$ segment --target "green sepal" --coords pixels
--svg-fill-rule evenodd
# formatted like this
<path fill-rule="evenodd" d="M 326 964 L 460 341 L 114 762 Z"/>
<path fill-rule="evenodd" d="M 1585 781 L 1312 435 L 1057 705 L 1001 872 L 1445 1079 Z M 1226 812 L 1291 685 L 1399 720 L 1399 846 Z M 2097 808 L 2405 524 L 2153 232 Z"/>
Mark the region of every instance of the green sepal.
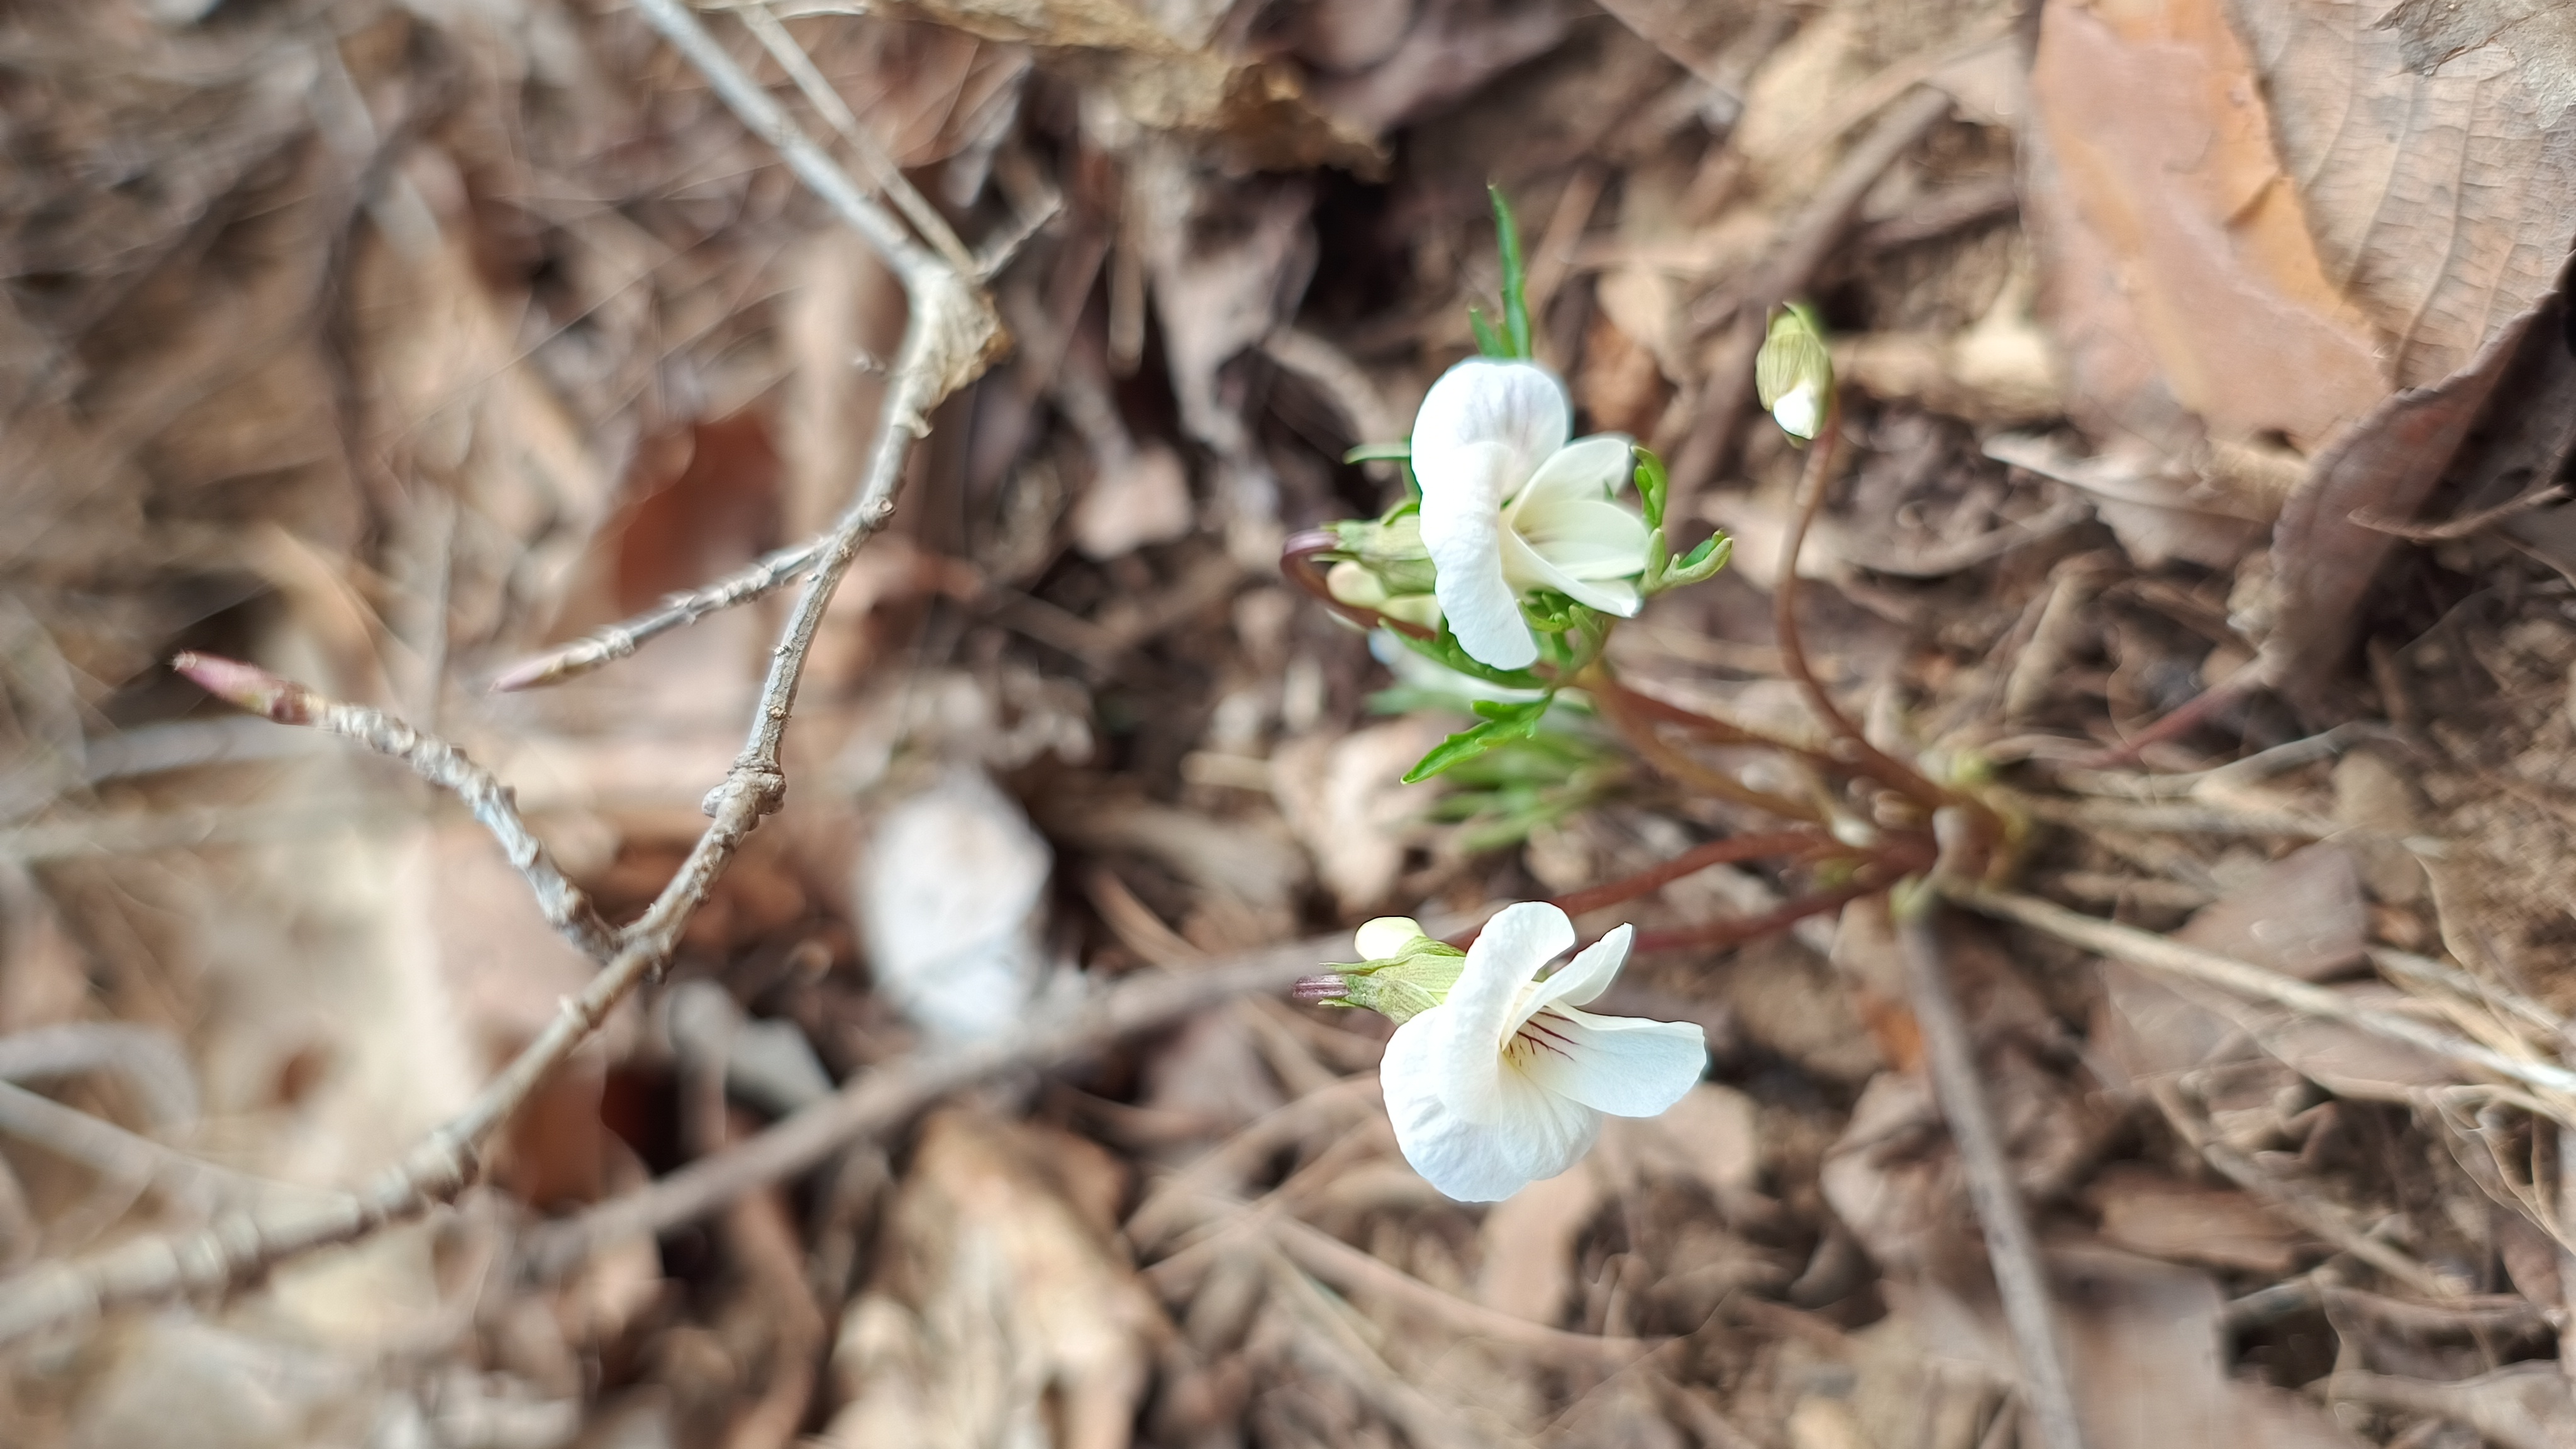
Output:
<path fill-rule="evenodd" d="M 1370 461 L 1410 461 L 1409 439 L 1403 441 L 1360 444 L 1347 451 L 1341 459 L 1346 464 L 1355 464 Z"/>
<path fill-rule="evenodd" d="M 1724 568 L 1731 558 L 1733 539 L 1724 533 L 1715 533 L 1669 567 L 1663 575 L 1662 586 L 1668 588 L 1703 582 Z"/>
<path fill-rule="evenodd" d="M 1584 607 L 1562 593 L 1541 589 L 1523 596 L 1519 602 L 1522 615 L 1532 628 L 1546 634 L 1560 634 L 1577 627 Z"/>
<path fill-rule="evenodd" d="M 1472 331 L 1477 342 L 1480 355 L 1490 358 L 1511 359 L 1514 355 L 1505 339 L 1496 333 L 1492 325 L 1472 303 L 1469 308 L 1469 318 Z"/>
<path fill-rule="evenodd" d="M 1434 638 L 1427 639 L 1401 633 L 1396 636 L 1416 652 L 1455 672 L 1509 688 L 1538 691 L 1551 688 L 1550 682 L 1527 670 L 1506 670 L 1493 667 L 1475 659 L 1461 647 L 1445 626 Z"/>
<path fill-rule="evenodd" d="M 1634 447 L 1635 465 L 1633 478 L 1639 494 L 1644 518 L 1651 529 L 1659 529 L 1663 526 L 1669 493 L 1669 477 L 1667 468 L 1661 459 L 1649 449 L 1640 445 Z"/>
<path fill-rule="evenodd" d="M 1343 976 L 1344 998 L 1334 1004 L 1376 1011 L 1398 1025 L 1444 1002 L 1463 970 L 1465 951 L 1428 938 L 1418 938 L 1399 956 L 1388 960 L 1332 966 L 1327 972 Z"/>
<path fill-rule="evenodd" d="M 1667 587 L 1668 569 L 1670 557 L 1664 530 L 1659 526 L 1650 529 L 1647 546 L 1647 562 L 1639 583 L 1641 593 L 1649 597 Z"/>
<path fill-rule="evenodd" d="M 1405 784 L 1418 783 L 1506 743 L 1532 737 L 1552 701 L 1552 696 L 1518 703 L 1475 700 L 1473 707 L 1481 722 L 1464 731 L 1451 735 L 1429 752 L 1402 777 Z"/>

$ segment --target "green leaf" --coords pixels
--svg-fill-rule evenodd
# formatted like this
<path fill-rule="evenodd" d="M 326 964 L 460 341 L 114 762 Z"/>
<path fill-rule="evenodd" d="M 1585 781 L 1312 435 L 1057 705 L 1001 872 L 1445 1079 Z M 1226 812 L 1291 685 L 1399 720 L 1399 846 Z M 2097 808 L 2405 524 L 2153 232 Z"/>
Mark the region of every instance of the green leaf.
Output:
<path fill-rule="evenodd" d="M 1650 529 L 1662 528 L 1669 491 L 1669 477 L 1667 467 L 1656 454 L 1641 445 L 1634 448 L 1635 459 L 1634 480 L 1638 491 L 1645 519 Z"/>
<path fill-rule="evenodd" d="M 1502 294 L 1505 323 L 1511 348 L 1509 356 L 1526 359 L 1532 356 L 1530 321 L 1525 297 L 1526 275 L 1517 222 L 1506 197 L 1500 186 L 1489 183 L 1489 195 L 1495 219 L 1502 274 Z"/>
<path fill-rule="evenodd" d="M 1410 440 L 1384 443 L 1366 443 L 1353 447 L 1343 455 L 1342 461 L 1347 464 L 1381 460 L 1410 460 Z"/>
<path fill-rule="evenodd" d="M 1445 626 L 1435 638 L 1423 639 L 1399 632 L 1396 637 L 1409 648 L 1455 672 L 1514 689 L 1541 690 L 1549 688 L 1549 682 L 1526 670 L 1503 670 L 1487 665 L 1467 654 Z"/>
<path fill-rule="evenodd" d="M 1473 707 L 1481 718 L 1478 724 L 1444 739 L 1403 776 L 1403 783 L 1418 783 L 1506 743 L 1531 737 L 1550 704 L 1549 697 L 1520 703 L 1476 701 Z"/>
<path fill-rule="evenodd" d="M 1471 305 L 1469 309 L 1471 328 L 1476 339 L 1480 355 L 1491 358 L 1508 359 L 1515 355 L 1505 340 L 1495 332 L 1492 326 L 1479 309 Z"/>

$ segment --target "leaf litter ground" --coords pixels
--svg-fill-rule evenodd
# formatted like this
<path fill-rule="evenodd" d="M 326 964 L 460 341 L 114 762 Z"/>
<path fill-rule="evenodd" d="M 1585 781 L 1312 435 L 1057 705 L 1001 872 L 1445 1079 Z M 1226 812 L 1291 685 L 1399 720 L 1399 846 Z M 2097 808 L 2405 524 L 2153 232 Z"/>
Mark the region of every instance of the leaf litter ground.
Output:
<path fill-rule="evenodd" d="M 1769 623 L 1800 458 L 1752 410 L 1751 346 L 1773 301 L 1813 298 L 1850 391 L 1845 465 L 1800 559 L 1809 654 L 1881 749 L 1985 762 L 2031 822 L 2018 889 L 2333 994 L 2304 1008 L 1956 915 L 1945 952 L 2049 1267 L 2090 1443 L 2545 1445 L 2576 1437 L 2566 1373 L 2576 1099 L 2367 1028 L 2379 1012 L 2542 1066 L 2566 1053 L 2576 563 L 2556 507 L 2568 458 L 2571 35 L 2535 5 L 2090 5 L 1387 3 L 938 3 L 709 17 L 783 99 L 800 51 L 861 136 L 992 254 L 1012 355 L 937 415 L 901 511 L 835 596 L 788 737 L 793 793 L 690 922 L 673 969 L 521 1109 L 482 1188 L 452 1211 L 167 1309 L 63 1326 L 10 1349 L 0 1438 L 33 1445 L 217 1444 L 1980 1445 L 2036 1441 L 1886 920 L 1869 901 L 1732 944 L 1643 955 L 1603 1008 L 1705 1026 L 1713 1076 L 1665 1117 L 1618 1124 L 1582 1166 L 1487 1210 L 1447 1203 L 1402 1164 L 1375 1096 L 1376 1020 L 1245 993 L 970 1082 L 652 1232 L 582 1232 L 783 1120 L 925 1059 L 923 1000 L 1002 1028 L 1067 1012 L 1082 983 L 1189 974 L 1390 910 L 1438 916 L 1587 891 L 1763 824 L 1671 786 L 1685 765 L 1796 789 L 1715 748 L 1676 764 L 1569 736 L 1540 768 L 1395 783 L 1459 719 L 1370 713 L 1399 676 L 1275 572 L 1283 538 L 1390 502 L 1396 475 L 1344 452 L 1395 437 L 1497 293 L 1485 183 L 1520 209 L 1535 341 L 1592 428 L 1628 431 L 1674 459 L 1674 506 L 1736 538 L 1731 570 L 1621 631 L 1616 662 L 1641 692 L 1772 730 L 1810 732 Z M 457 1107 L 587 976 L 479 831 L 381 764 L 212 707 L 162 666 L 181 647 L 248 657 L 465 743 L 613 921 L 640 911 L 677 869 L 757 691 L 771 605 L 718 613 L 553 690 L 484 694 L 506 668 L 814 535 L 856 477 L 902 322 L 900 289 L 623 6 L 212 5 L 26 6 L 0 32 L 12 82 L 0 687 L 0 1254 L 16 1273 L 361 1180 Z M 1803 880 L 1753 863 L 1699 870 L 1582 924 L 1717 933 L 1793 900 Z"/>

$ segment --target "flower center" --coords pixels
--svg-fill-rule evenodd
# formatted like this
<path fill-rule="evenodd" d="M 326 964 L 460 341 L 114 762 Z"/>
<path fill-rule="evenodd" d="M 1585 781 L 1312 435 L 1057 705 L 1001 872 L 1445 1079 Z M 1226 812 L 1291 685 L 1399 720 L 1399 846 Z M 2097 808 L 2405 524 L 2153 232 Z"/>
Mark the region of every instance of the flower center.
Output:
<path fill-rule="evenodd" d="M 1504 1058 L 1517 1066 L 1544 1052 L 1571 1059 L 1572 1042 L 1561 1028 L 1572 1024 L 1552 1011 L 1542 1010 L 1523 1023 L 1503 1048 Z"/>

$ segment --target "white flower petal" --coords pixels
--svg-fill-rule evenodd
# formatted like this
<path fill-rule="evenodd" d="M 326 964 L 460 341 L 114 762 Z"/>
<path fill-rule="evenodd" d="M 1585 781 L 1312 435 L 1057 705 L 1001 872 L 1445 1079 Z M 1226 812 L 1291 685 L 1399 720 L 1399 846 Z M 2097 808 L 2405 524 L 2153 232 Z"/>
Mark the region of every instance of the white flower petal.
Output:
<path fill-rule="evenodd" d="M 1777 399 L 1772 408 L 1774 419 L 1784 431 L 1802 440 L 1814 438 L 1821 422 L 1823 409 L 1820 391 L 1815 386 L 1803 384 Z"/>
<path fill-rule="evenodd" d="M 1410 918 L 1377 918 L 1365 923 L 1356 930 L 1354 939 L 1359 958 L 1365 962 L 1393 958 L 1423 934 L 1418 922 Z"/>
<path fill-rule="evenodd" d="M 1417 415 L 1410 441 L 1410 463 L 1426 499 L 1451 485 L 1452 460 L 1460 450 L 1478 444 L 1501 445 L 1511 460 L 1506 494 L 1521 487 L 1553 453 L 1564 447 L 1570 431 L 1570 409 L 1562 384 L 1545 369 L 1525 361 L 1473 358 L 1458 363 L 1432 385 Z"/>
<path fill-rule="evenodd" d="M 1519 612 L 1516 592 L 1505 576 L 1504 549 L 1506 540 L 1499 508 L 1500 497 L 1513 481 L 1509 449 L 1496 442 L 1478 442 L 1451 448 L 1446 464 L 1448 482 L 1435 492 L 1426 475 L 1420 516 L 1423 543 L 1435 568 L 1435 594 L 1452 632 L 1469 656 L 1497 669 L 1523 669 L 1538 659 L 1536 639 Z"/>
<path fill-rule="evenodd" d="M 1506 513 L 1507 526 L 1558 570 L 1578 579 L 1598 580 L 1629 577 L 1642 573 L 1649 532 L 1641 516 L 1605 499 L 1551 499 Z"/>
<path fill-rule="evenodd" d="M 1573 927 L 1564 912 L 1544 903 L 1522 903 L 1505 908 L 1488 922 L 1472 945 L 1444 1002 L 1405 1023 L 1419 1071 L 1432 1081 L 1445 1112 L 1473 1125 L 1491 1125 L 1502 1120 L 1507 1110 L 1500 1081 L 1503 1071 L 1502 1048 L 1520 1021 L 1520 1000 L 1540 967 L 1574 943 Z"/>
<path fill-rule="evenodd" d="M 1543 966 L 1573 946 L 1577 938 L 1571 919 L 1561 908 L 1543 901 L 1516 903 L 1505 907 L 1487 920 L 1470 946 L 1461 983 L 1471 979 L 1508 981 L 1514 986 L 1530 982 Z M 1498 1028 L 1496 1042 L 1502 1038 Z"/>
<path fill-rule="evenodd" d="M 1534 1180 L 1559 1174 L 1577 1162 L 1598 1136 L 1602 1114 L 1573 1100 L 1552 1094 L 1516 1071 L 1499 1073 L 1487 1120 L 1472 1120 L 1458 1111 L 1452 1083 L 1440 1062 L 1443 1006 L 1408 1021 L 1390 1038 L 1381 1067 L 1381 1080 L 1390 1120 L 1406 1160 L 1437 1190 L 1459 1201 L 1497 1201 Z"/>
<path fill-rule="evenodd" d="M 1579 1007 L 1591 1004 L 1611 984 L 1623 966 L 1633 941 L 1634 927 L 1624 923 L 1576 955 L 1573 960 L 1542 982 L 1521 1007 L 1523 1019 L 1548 1007 Z"/>
<path fill-rule="evenodd" d="M 1623 617 L 1631 617 L 1641 608 L 1641 599 L 1634 585 L 1621 581 L 1584 580 L 1555 567 L 1516 534 L 1506 532 L 1501 539 L 1502 570 L 1509 588 L 1524 590 L 1543 587 L 1553 589 L 1587 606 Z"/>
<path fill-rule="evenodd" d="M 1504 1077 L 1520 1076 L 1554 1094 L 1614 1115 L 1651 1118 L 1673 1105 L 1700 1080 L 1707 1067 L 1706 1035 L 1698 1025 L 1594 1015 L 1569 1008 L 1552 1008 L 1535 1015 L 1522 1029 L 1513 1060 L 1520 1070 L 1504 1072 Z"/>
<path fill-rule="evenodd" d="M 1581 438 L 1557 450 L 1540 463 L 1514 500 L 1515 509 L 1554 499 L 1607 500 L 1628 477 L 1632 466 L 1633 442 L 1624 435 L 1602 434 Z"/>

